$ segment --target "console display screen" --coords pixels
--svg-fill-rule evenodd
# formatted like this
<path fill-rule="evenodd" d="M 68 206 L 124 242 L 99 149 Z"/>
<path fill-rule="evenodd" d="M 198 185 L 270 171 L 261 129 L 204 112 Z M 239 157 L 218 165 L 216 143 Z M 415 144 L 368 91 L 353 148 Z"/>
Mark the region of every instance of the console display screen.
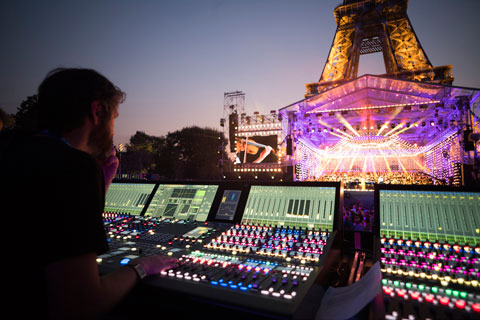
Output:
<path fill-rule="evenodd" d="M 241 192 L 240 190 L 225 190 L 223 194 L 221 202 L 216 215 L 214 219 L 233 221 L 238 204 L 240 198 Z"/>
<path fill-rule="evenodd" d="M 146 211 L 145 215 L 157 217 L 186 220 L 191 221 L 199 221 L 204 222 L 207 218 L 219 185 L 198 185 L 160 184 L 149 206 Z"/>
<path fill-rule="evenodd" d="M 109 187 L 105 199 L 105 212 L 136 215 L 140 215 L 156 184 L 119 183 L 112 183 Z"/>
<path fill-rule="evenodd" d="M 288 226 L 295 226 L 318 227 L 332 229 L 334 222 L 334 218 L 336 207 L 336 187 L 306 186 L 266 186 L 256 185 L 251 187 L 242 219 L 242 222 L 266 224 L 278 224 Z"/>

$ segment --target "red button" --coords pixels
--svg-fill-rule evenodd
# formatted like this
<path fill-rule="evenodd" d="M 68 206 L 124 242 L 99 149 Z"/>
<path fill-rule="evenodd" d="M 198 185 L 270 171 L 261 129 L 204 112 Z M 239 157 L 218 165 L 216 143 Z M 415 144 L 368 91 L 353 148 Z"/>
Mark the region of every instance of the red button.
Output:
<path fill-rule="evenodd" d="M 397 293 L 400 297 L 404 297 L 406 293 L 406 291 L 404 290 L 398 290 Z"/>
<path fill-rule="evenodd" d="M 458 306 L 456 307 L 461 309 L 465 308 L 466 304 L 467 303 L 463 300 L 457 300 L 455 303 L 455 305 Z"/>
<path fill-rule="evenodd" d="M 392 293 L 393 289 L 388 287 L 386 287 L 385 286 L 384 291 L 387 295 L 390 295 Z"/>
<path fill-rule="evenodd" d="M 411 298 L 417 300 L 419 298 L 420 294 L 419 292 L 412 292 L 411 294 Z"/>
<path fill-rule="evenodd" d="M 472 307 L 474 311 L 479 312 L 480 312 L 480 304 L 478 303 L 474 303 L 473 305 L 472 303 Z"/>
<path fill-rule="evenodd" d="M 447 305 L 449 302 L 449 298 L 447 297 L 444 297 L 440 298 L 440 303 L 443 305 Z"/>
<path fill-rule="evenodd" d="M 428 294 L 425 296 L 425 300 L 428 302 L 433 302 L 434 298 L 435 298 L 434 295 Z"/>

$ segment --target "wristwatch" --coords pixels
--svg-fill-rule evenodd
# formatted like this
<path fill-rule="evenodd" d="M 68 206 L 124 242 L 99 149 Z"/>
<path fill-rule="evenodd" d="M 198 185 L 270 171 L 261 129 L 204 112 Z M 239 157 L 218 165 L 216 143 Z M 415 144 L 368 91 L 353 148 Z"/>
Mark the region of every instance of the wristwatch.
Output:
<path fill-rule="evenodd" d="M 147 275 L 147 274 L 141 265 L 137 263 L 138 264 L 131 263 L 133 264 L 127 264 L 127 266 L 132 267 L 136 272 L 140 280 L 144 279 Z"/>

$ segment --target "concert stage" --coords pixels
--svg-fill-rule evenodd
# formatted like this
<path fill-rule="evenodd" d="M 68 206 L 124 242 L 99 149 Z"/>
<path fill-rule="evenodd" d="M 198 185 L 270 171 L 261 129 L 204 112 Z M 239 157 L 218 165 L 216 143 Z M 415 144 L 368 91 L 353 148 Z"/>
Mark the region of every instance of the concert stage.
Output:
<path fill-rule="evenodd" d="M 365 184 L 387 182 L 392 179 L 398 179 L 401 184 L 460 184 L 462 166 L 469 151 L 473 150 L 472 134 L 472 126 L 474 122 L 474 111 L 470 106 L 478 103 L 480 89 L 467 88 L 394 79 L 386 76 L 365 75 L 290 105 L 280 110 L 288 136 L 292 138 L 294 147 L 293 158 L 295 163 L 297 180 L 321 180 L 356 179 L 365 190 Z"/>

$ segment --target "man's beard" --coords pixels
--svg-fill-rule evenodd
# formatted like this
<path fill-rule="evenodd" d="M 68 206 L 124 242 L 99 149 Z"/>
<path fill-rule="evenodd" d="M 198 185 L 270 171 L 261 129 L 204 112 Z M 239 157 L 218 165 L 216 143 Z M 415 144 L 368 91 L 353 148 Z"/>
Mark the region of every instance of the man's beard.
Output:
<path fill-rule="evenodd" d="M 109 128 L 108 121 L 106 117 L 95 129 L 93 129 L 88 139 L 88 143 L 91 147 L 93 157 L 98 160 L 102 161 L 108 158 L 112 152 L 113 144 L 113 135 Z"/>

